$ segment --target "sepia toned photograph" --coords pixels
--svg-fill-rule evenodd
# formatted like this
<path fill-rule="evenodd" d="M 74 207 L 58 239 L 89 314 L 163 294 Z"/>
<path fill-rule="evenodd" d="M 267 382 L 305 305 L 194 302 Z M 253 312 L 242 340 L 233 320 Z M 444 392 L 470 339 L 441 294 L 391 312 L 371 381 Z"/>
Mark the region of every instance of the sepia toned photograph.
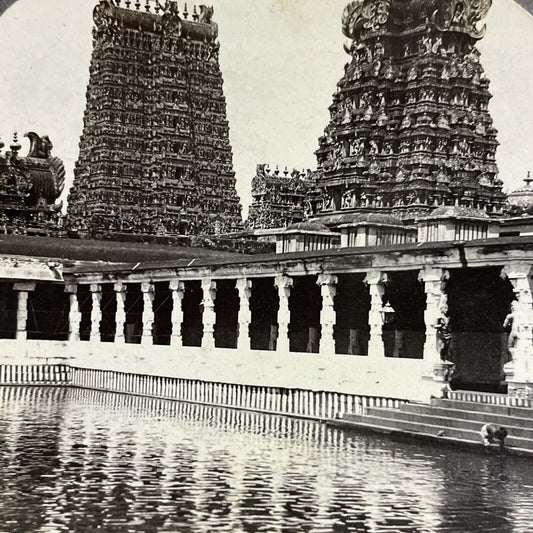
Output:
<path fill-rule="evenodd" d="M 533 533 L 533 0 L 212 0 L 208 5 L 172 0 L 0 0 L 0 533 Z"/>

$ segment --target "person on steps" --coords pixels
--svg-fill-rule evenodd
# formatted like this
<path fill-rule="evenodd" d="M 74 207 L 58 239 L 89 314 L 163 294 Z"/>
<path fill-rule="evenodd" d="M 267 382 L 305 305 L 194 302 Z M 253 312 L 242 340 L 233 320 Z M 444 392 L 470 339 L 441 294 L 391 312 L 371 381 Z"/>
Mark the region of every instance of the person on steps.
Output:
<path fill-rule="evenodd" d="M 505 439 L 508 435 L 507 430 L 503 427 L 492 424 L 485 424 L 482 428 L 480 432 L 483 442 L 485 453 L 487 453 L 488 447 L 492 444 L 497 442 L 500 446 L 500 452 L 503 452 L 505 448 Z"/>

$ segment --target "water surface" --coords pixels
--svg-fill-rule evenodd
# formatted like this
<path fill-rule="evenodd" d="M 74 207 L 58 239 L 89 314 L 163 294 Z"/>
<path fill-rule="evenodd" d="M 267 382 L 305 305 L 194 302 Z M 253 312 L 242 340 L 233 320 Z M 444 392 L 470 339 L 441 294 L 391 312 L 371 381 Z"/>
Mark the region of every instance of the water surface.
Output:
<path fill-rule="evenodd" d="M 527 459 L 488 457 L 476 451 L 397 442 L 388 438 L 329 429 L 317 423 L 209 407 L 71 389 L 0 388 L 0 532 L 28 532 L 358 532 L 533 532 L 533 461 Z"/>

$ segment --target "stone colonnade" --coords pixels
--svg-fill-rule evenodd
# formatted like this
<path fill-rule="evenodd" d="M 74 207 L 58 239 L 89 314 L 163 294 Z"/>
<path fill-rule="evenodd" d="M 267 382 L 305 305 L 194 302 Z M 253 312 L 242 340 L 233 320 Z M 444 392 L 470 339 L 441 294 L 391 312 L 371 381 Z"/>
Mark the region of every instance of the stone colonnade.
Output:
<path fill-rule="evenodd" d="M 444 297 L 442 281 L 445 277 L 445 270 L 438 268 L 425 268 L 420 271 L 420 281 L 424 283 L 427 296 L 426 323 L 426 344 L 424 352 L 428 375 L 432 375 L 441 362 L 435 339 L 435 327 L 439 314 L 439 306 Z M 385 318 L 383 310 L 385 290 L 389 278 L 384 271 L 375 270 L 365 273 L 364 282 L 368 288 L 371 303 L 369 313 L 370 336 L 368 358 L 385 358 L 385 351 L 383 337 Z M 337 325 L 337 313 L 335 307 L 335 298 L 337 293 L 338 275 L 320 274 L 316 276 L 321 296 L 319 354 L 325 356 L 335 355 L 336 351 L 335 329 Z M 279 299 L 277 315 L 277 340 L 272 347 L 279 353 L 288 353 L 290 349 L 289 332 L 291 321 L 291 295 L 296 277 L 281 274 L 272 279 Z M 250 326 L 253 319 L 250 304 L 252 293 L 252 278 L 241 277 L 234 281 L 239 300 L 236 349 L 251 350 Z M 217 318 L 215 307 L 217 296 L 217 280 L 210 278 L 201 279 L 202 300 L 201 304 L 203 331 L 201 346 L 206 349 L 214 349 Z M 187 281 L 193 280 L 171 279 L 168 286 L 172 299 L 170 346 L 183 347 L 182 327 L 184 320 L 183 302 Z M 141 283 L 142 302 L 142 330 L 140 344 L 151 345 L 155 339 L 154 282 L 145 281 Z M 117 302 L 115 318 L 116 326 L 114 342 L 118 344 L 125 343 L 127 281 L 116 281 L 113 286 Z M 90 341 L 96 342 L 100 341 L 102 317 L 102 286 L 96 283 L 89 284 L 92 304 L 90 319 Z M 79 341 L 81 317 L 76 284 L 68 284 L 65 289 L 70 296 L 69 340 Z"/>
<path fill-rule="evenodd" d="M 512 361 L 504 367 L 510 390 L 518 395 L 531 393 L 533 378 L 533 267 L 526 263 L 508 263 L 502 270 L 502 276 L 511 282 L 516 298 L 510 318 L 512 323 L 511 342 Z M 449 371 L 443 358 L 436 333 L 447 313 L 446 283 L 449 277 L 448 270 L 435 266 L 419 268 L 419 281 L 423 284 L 426 302 L 424 311 L 425 339 L 423 354 L 425 377 L 444 382 Z M 140 285 L 140 296 L 142 300 L 142 313 L 140 341 L 141 345 L 152 345 L 155 339 L 154 325 L 156 314 L 154 307 L 155 281 L 116 280 L 112 286 L 116 302 L 114 344 L 126 344 L 126 302 L 129 283 Z M 364 277 L 370 299 L 368 322 L 370 330 L 368 360 L 385 358 L 383 333 L 385 321 L 384 300 L 388 276 L 384 270 L 372 269 Z M 316 276 L 320 298 L 320 337 L 317 352 L 323 356 L 333 356 L 336 352 L 335 330 L 339 325 L 335 304 L 340 274 L 321 273 Z M 272 324 L 277 333 L 271 340 L 270 347 L 281 354 L 290 352 L 291 313 L 295 311 L 291 298 L 298 277 L 287 274 L 279 274 L 272 278 L 272 286 L 278 296 L 277 324 Z M 252 318 L 251 302 L 255 289 L 252 277 L 234 277 L 238 301 L 236 348 L 247 351 L 252 348 L 250 329 Z M 203 331 L 201 346 L 205 349 L 215 349 L 216 309 L 218 281 L 210 277 L 199 279 L 202 293 L 201 312 Z M 187 283 L 195 279 L 168 279 L 168 292 L 171 299 L 170 334 L 169 344 L 174 347 L 184 346 L 182 332 L 185 314 L 183 306 Z M 103 284 L 93 280 L 85 280 L 91 305 L 90 318 L 85 314 L 84 322 L 90 331 L 88 339 L 92 342 L 101 342 L 103 316 L 102 309 Z M 28 312 L 30 295 L 36 290 L 37 282 L 13 282 L 13 290 L 17 293 L 16 328 L 16 339 L 24 341 L 28 338 Z M 79 342 L 82 319 L 78 290 L 84 279 L 80 278 L 77 283 L 69 281 L 65 286 L 69 304 L 69 341 Z"/>

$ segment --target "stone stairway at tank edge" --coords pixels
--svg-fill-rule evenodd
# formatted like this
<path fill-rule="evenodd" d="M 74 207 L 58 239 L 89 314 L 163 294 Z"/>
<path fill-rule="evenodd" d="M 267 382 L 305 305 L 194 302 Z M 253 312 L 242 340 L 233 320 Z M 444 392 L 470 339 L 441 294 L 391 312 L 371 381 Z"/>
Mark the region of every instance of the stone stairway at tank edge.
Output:
<path fill-rule="evenodd" d="M 383 433 L 401 437 L 406 437 L 447 444 L 482 447 L 480 431 L 484 424 L 489 423 L 505 427 L 509 433 L 505 441 L 506 453 L 512 455 L 533 456 L 533 401 L 519 400 L 520 406 L 514 405 L 506 395 L 482 394 L 479 401 L 465 401 L 466 394 L 454 394 L 455 399 L 432 399 L 430 404 L 407 403 L 393 409 L 387 408 L 367 408 L 364 414 L 345 414 L 337 419 L 328 421 L 328 425 L 341 428 Z M 495 443 L 491 448 L 498 448 Z"/>

